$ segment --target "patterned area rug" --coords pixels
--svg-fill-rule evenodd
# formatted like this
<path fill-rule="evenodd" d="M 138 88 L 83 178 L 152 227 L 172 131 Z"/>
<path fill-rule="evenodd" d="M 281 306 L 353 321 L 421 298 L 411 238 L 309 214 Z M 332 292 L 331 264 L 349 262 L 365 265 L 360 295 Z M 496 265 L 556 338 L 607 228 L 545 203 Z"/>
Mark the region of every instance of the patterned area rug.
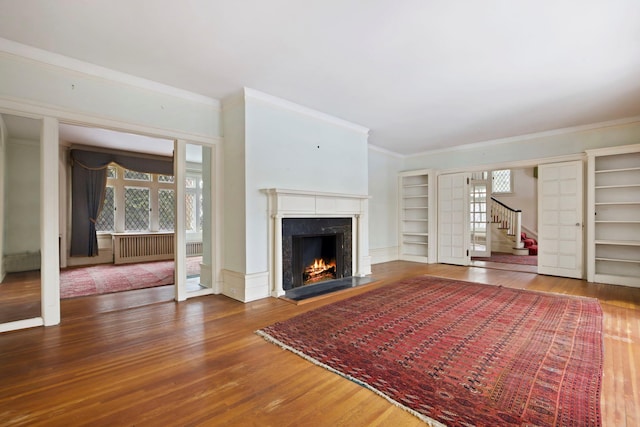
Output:
<path fill-rule="evenodd" d="M 505 253 L 495 252 L 489 257 L 471 257 L 471 260 L 476 261 L 482 261 L 502 263 L 524 265 L 537 265 L 537 255 L 516 255 Z"/>
<path fill-rule="evenodd" d="M 68 298 L 109 293 L 174 284 L 174 261 L 158 261 L 144 263 L 119 265 L 107 264 L 88 267 L 69 268 L 60 272 L 60 288 L 61 298 Z M 202 257 L 188 257 L 187 262 L 187 274 L 190 275 L 199 272 L 199 267 Z"/>
<path fill-rule="evenodd" d="M 526 291 L 425 276 L 388 285 L 342 301 L 328 305 L 257 331 L 259 335 L 309 360 L 368 388 L 434 426 L 515 426 L 528 425 L 597 426 L 601 424 L 600 401 L 602 363 L 602 310 L 597 300 Z"/>

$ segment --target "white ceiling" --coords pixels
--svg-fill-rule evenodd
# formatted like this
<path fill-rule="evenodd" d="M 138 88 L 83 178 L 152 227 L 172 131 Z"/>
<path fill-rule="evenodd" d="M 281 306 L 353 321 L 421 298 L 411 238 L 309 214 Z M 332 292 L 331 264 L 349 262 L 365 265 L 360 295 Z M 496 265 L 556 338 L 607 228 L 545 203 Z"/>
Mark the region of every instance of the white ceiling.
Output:
<path fill-rule="evenodd" d="M 218 99 L 249 87 L 372 129 L 369 143 L 404 155 L 459 145 L 640 116 L 640 0 L 453 0 L 447 1 L 425 0 L 245 0 L 233 1 L 211 0 L 94 0 L 90 1 L 0 0 L 0 37 Z"/>

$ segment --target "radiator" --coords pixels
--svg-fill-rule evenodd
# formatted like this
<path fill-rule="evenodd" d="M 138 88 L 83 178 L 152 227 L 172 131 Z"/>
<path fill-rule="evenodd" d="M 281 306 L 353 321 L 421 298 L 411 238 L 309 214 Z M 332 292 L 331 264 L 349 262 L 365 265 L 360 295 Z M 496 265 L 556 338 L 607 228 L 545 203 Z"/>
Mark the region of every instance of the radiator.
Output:
<path fill-rule="evenodd" d="M 174 259 L 174 233 L 150 233 L 148 234 L 113 234 L 114 264 L 132 263 Z"/>
<path fill-rule="evenodd" d="M 113 234 L 114 264 L 121 264 L 174 259 L 174 233 L 149 233 L 147 234 Z M 195 241 L 186 243 L 186 255 L 191 256 L 202 255 L 202 242 Z"/>
<path fill-rule="evenodd" d="M 202 246 L 202 242 L 187 242 L 186 247 L 186 255 L 187 257 L 191 256 L 202 255 L 203 248 Z"/>
<path fill-rule="evenodd" d="M 41 255 L 39 251 L 37 252 L 27 252 L 18 254 L 6 255 L 4 257 L 4 268 L 6 273 L 22 272 L 26 271 L 39 270 L 41 266 Z"/>

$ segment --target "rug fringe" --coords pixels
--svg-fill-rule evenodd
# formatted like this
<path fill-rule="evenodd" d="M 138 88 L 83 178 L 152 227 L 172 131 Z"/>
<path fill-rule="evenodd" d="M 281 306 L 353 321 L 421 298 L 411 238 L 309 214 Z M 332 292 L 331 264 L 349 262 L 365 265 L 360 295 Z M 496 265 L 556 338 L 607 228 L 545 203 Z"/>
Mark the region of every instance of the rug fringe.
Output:
<path fill-rule="evenodd" d="M 431 427 L 447 427 L 447 426 L 408 407 L 391 398 L 375 388 L 368 384 L 351 376 L 341 372 L 283 343 L 262 330 L 258 330 L 254 332 L 263 338 L 267 341 L 277 345 L 282 348 L 291 352 L 311 362 L 316 365 L 324 368 L 349 380 L 363 387 L 368 389 L 388 401 L 392 404 L 412 414 Z"/>

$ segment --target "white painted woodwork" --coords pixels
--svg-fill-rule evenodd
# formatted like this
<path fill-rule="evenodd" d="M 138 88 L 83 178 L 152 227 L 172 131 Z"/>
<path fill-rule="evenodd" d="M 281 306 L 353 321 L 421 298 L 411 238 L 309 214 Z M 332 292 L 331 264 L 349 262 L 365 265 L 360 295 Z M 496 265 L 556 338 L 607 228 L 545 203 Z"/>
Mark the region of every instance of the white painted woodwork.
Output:
<path fill-rule="evenodd" d="M 490 181 L 486 180 L 474 180 L 472 179 L 470 183 L 470 239 L 470 256 L 487 257 L 491 255 L 492 230 L 490 226 L 490 207 L 492 203 L 490 196 L 491 192 L 490 187 Z M 484 223 L 484 229 L 480 224 Z"/>
<path fill-rule="evenodd" d="M 434 174 L 427 170 L 419 170 L 400 173 L 398 179 L 399 207 L 399 235 L 400 241 L 398 258 L 402 260 L 430 263 L 436 262 L 435 192 Z"/>
<path fill-rule="evenodd" d="M 186 179 L 186 150 L 187 142 L 183 140 L 179 139 L 175 141 L 174 156 L 174 173 L 176 185 L 176 190 L 175 213 L 176 217 L 175 244 L 175 266 L 174 270 L 175 280 L 175 301 L 183 301 L 187 299 L 186 275 L 186 223 L 185 200 L 186 189 L 184 184 Z"/>
<path fill-rule="evenodd" d="M 464 173 L 446 174 L 438 176 L 438 262 L 447 264 L 468 265 L 470 261 L 469 244 L 469 184 L 470 174 Z"/>
<path fill-rule="evenodd" d="M 60 267 L 59 260 L 59 185 L 58 162 L 59 157 L 58 134 L 58 120 L 50 117 L 44 117 L 41 130 L 41 143 L 40 166 L 41 170 L 40 219 L 41 247 L 41 301 L 42 309 L 41 314 L 45 326 L 60 324 L 60 279 L 59 271 Z"/>
<path fill-rule="evenodd" d="M 587 281 L 636 287 L 640 287 L 640 144 L 587 151 L 588 167 L 588 194 L 587 225 L 588 229 L 587 256 Z"/>
<path fill-rule="evenodd" d="M 583 161 L 574 161 L 561 163 L 545 164 L 539 166 L 539 184 L 538 192 L 539 196 L 538 259 L 538 273 L 566 277 L 583 278 Z"/>
<path fill-rule="evenodd" d="M 352 217 L 352 267 L 354 276 L 362 277 L 371 274 L 371 259 L 368 248 L 368 200 L 370 196 L 281 189 L 264 189 L 268 197 L 268 209 L 270 216 L 268 235 L 269 243 L 269 264 L 270 268 L 269 281 L 269 287 L 272 297 L 278 297 L 284 295 L 282 280 L 282 218 L 324 218 L 328 217 L 345 218 Z"/>

